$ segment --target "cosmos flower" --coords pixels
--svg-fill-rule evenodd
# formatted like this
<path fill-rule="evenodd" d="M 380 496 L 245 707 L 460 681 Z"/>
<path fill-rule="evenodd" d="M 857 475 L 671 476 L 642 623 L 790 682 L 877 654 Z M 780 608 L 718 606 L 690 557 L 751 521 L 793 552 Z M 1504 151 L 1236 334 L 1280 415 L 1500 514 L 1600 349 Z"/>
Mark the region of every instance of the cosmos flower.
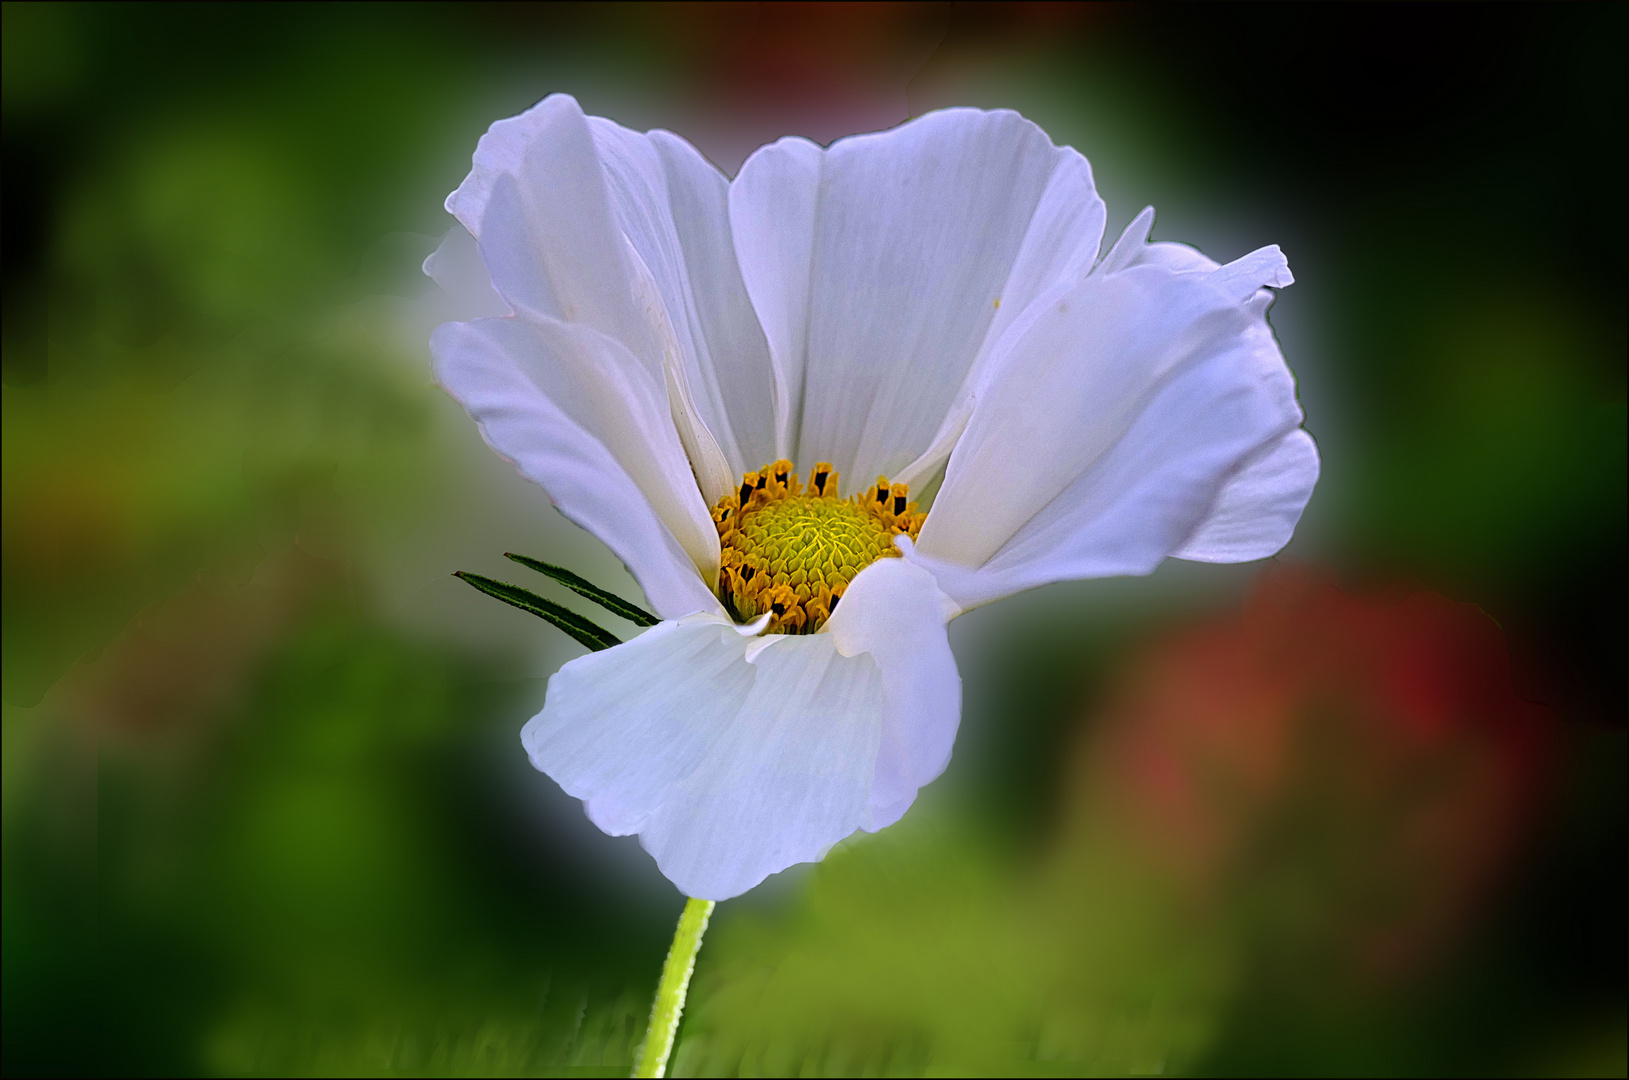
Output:
<path fill-rule="evenodd" d="M 624 562 L 663 621 L 628 643 L 569 662 L 550 679 L 543 711 L 522 732 L 529 755 L 611 835 L 637 834 L 666 876 L 692 897 L 724 900 L 852 834 L 893 824 L 948 762 L 960 714 L 960 681 L 944 628 L 973 606 L 1053 581 L 1151 572 L 1167 556 L 1222 563 L 1267 557 L 1286 544 L 1319 472 L 1290 376 L 1265 317 L 1273 292 L 1293 280 L 1277 246 L 1220 266 L 1187 246 L 1148 242 L 1152 209 L 1102 252 L 1105 212 L 1087 160 L 1012 111 L 947 110 L 827 147 L 790 137 L 755 151 L 732 182 L 675 134 L 628 131 L 559 94 L 489 129 L 447 207 L 461 223 L 425 269 L 478 318 L 439 326 L 431 341 L 439 381 L 476 421 L 487 442 Z"/>

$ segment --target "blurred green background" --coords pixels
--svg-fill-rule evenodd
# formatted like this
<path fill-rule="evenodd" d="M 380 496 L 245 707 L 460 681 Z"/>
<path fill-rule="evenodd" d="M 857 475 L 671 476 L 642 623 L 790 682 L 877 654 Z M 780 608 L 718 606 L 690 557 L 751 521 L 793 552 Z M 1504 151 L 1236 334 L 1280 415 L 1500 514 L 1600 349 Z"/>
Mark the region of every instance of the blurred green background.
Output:
<path fill-rule="evenodd" d="M 518 581 L 505 549 L 543 556 L 637 597 L 623 569 L 495 457 L 429 378 L 425 340 L 437 306 L 417 267 L 451 223 L 441 209 L 486 125 L 560 89 L 629 126 L 676 129 L 731 172 L 753 146 L 791 132 L 826 140 L 950 104 L 1015 107 L 1091 157 L 1115 233 L 1146 203 L 1160 207 L 1156 238 L 1191 242 L 1222 261 L 1278 241 L 1298 275 L 1272 312 L 1326 462 L 1323 481 L 1279 570 L 1170 564 L 1151 578 L 1060 585 L 978 611 L 952 626 L 968 702 L 955 762 L 900 825 L 720 906 L 700 962 L 674 1068 L 682 1074 L 1625 1074 L 1625 6 L 1204 9 L 1058 5 L 4 5 L 3 777 L 5 1074 L 625 1074 L 681 899 L 631 840 L 603 838 L 519 750 L 518 731 L 574 643 L 447 576 L 462 568 Z"/>

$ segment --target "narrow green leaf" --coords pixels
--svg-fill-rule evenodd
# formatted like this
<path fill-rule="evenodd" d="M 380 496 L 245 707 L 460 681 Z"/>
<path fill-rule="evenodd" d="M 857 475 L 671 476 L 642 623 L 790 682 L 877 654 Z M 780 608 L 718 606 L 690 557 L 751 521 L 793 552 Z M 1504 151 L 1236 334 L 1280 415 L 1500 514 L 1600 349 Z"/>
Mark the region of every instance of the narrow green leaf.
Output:
<path fill-rule="evenodd" d="M 591 650 L 598 651 L 621 644 L 621 640 L 584 617 L 556 603 L 522 588 L 461 570 L 454 575 L 486 594 L 548 621 Z"/>
<path fill-rule="evenodd" d="M 528 568 L 548 576 L 577 593 L 599 604 L 620 617 L 640 626 L 655 626 L 661 621 L 650 612 L 596 586 L 565 568 L 513 553 L 505 553 L 506 557 Z"/>

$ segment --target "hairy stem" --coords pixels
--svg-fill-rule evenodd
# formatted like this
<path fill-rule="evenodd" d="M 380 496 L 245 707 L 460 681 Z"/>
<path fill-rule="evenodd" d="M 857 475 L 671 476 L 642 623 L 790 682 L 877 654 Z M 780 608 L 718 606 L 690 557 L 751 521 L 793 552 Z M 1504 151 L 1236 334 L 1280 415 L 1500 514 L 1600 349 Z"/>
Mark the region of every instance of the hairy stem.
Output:
<path fill-rule="evenodd" d="M 647 1031 L 633 1075 L 637 1078 L 664 1076 L 684 1005 L 688 986 L 706 927 L 715 901 L 690 898 L 681 914 L 672 944 L 664 965 Z"/>

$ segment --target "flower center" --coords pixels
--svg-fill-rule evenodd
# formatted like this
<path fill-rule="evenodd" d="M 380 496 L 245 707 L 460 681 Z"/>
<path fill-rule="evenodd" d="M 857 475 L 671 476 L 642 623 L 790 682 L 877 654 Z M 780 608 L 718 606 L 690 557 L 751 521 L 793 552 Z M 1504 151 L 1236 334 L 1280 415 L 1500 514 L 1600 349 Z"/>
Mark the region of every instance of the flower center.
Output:
<path fill-rule="evenodd" d="M 732 615 L 745 623 L 771 612 L 769 633 L 813 633 L 828 619 L 848 585 L 861 569 L 878 559 L 900 555 L 893 542 L 896 535 L 917 536 L 925 517 L 909 499 L 908 487 L 879 476 L 875 484 L 847 500 L 837 497 L 838 475 L 829 463 L 817 463 L 806 486 L 800 482 L 791 462 L 783 459 L 745 476 L 737 494 L 723 497 L 711 512 L 722 544 L 719 596 Z"/>

